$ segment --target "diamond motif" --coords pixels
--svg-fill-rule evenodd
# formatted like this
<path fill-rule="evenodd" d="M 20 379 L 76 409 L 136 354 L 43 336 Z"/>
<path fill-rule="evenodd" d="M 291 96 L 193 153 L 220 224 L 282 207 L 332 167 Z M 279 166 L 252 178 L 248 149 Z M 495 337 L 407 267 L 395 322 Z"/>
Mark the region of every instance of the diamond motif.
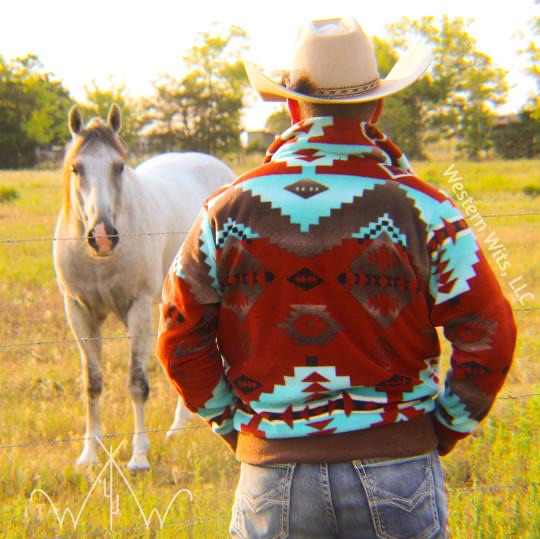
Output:
<path fill-rule="evenodd" d="M 308 199 L 321 193 L 329 189 L 327 187 L 315 181 L 308 179 L 303 179 L 285 187 L 285 191 L 286 190 L 301 197 L 301 198 Z"/>
<path fill-rule="evenodd" d="M 264 268 L 258 260 L 242 246 L 241 241 L 234 237 L 229 237 L 222 259 L 223 273 L 221 280 L 224 290 L 221 307 L 232 310 L 238 317 L 240 321 L 244 320 L 248 312 L 275 277 L 273 273 Z"/>
<path fill-rule="evenodd" d="M 412 299 L 414 290 L 414 275 L 411 269 L 401 261 L 400 253 L 403 248 L 398 244 L 394 244 L 387 234 L 383 233 L 375 239 L 371 245 L 351 264 L 348 271 L 339 274 L 336 280 L 349 289 L 351 293 L 374 318 L 382 327 L 386 328 L 396 320 L 400 312 Z"/>
<path fill-rule="evenodd" d="M 243 374 L 234 380 L 233 384 L 245 394 L 249 394 L 258 389 L 263 385 L 255 380 Z"/>
<path fill-rule="evenodd" d="M 292 310 L 288 318 L 282 323 L 278 324 L 278 327 L 282 328 L 297 342 L 302 345 L 323 345 L 332 339 L 341 329 L 326 310 L 326 305 L 292 305 Z"/>
<path fill-rule="evenodd" d="M 308 268 L 303 268 L 291 276 L 287 280 L 293 284 L 301 288 L 305 291 L 307 291 L 317 286 L 323 282 L 323 280 Z"/>

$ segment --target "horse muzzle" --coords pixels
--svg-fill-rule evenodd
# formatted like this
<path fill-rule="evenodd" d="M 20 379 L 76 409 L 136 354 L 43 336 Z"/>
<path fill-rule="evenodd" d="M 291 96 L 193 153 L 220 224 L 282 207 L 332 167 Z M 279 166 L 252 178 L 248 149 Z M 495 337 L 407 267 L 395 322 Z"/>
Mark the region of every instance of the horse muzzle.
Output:
<path fill-rule="evenodd" d="M 96 255 L 103 257 L 111 256 L 114 249 L 117 245 L 119 241 L 119 234 L 117 229 L 109 223 L 104 223 L 103 221 L 95 225 L 87 234 L 87 239 L 88 243 Z"/>

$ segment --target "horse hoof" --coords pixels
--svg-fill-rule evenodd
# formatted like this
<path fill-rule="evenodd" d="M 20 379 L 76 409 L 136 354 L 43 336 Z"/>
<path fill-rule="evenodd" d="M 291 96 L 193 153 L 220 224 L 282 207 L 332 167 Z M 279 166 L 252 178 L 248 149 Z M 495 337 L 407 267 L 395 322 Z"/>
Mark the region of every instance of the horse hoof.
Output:
<path fill-rule="evenodd" d="M 85 449 L 76 461 L 76 465 L 81 467 L 97 465 L 99 462 L 96 455 L 95 454 L 91 454 L 87 451 Z"/>
<path fill-rule="evenodd" d="M 180 434 L 181 430 L 181 429 L 171 427 L 167 432 L 166 435 L 166 440 L 169 440 Z"/>
<path fill-rule="evenodd" d="M 133 455 L 128 464 L 127 467 L 130 472 L 136 473 L 141 472 L 145 472 L 150 470 L 150 466 L 146 456 L 147 455 L 140 454 L 136 455 Z"/>

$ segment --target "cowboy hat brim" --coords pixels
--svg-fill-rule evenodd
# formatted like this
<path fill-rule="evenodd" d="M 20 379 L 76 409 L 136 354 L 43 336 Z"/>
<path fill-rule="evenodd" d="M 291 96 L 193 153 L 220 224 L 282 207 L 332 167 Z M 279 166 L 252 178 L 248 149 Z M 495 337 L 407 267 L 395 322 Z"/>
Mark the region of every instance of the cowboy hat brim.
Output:
<path fill-rule="evenodd" d="M 398 60 L 386 78 L 380 81 L 380 85 L 376 88 L 363 94 L 349 97 L 331 98 L 314 97 L 290 90 L 266 76 L 250 61 L 244 61 L 246 71 L 251 84 L 264 101 L 284 101 L 289 98 L 306 102 L 317 103 L 352 104 L 373 101 L 396 93 L 409 86 L 422 76 L 429 66 L 431 59 L 431 52 L 429 48 L 422 45 L 418 45 L 407 50 Z"/>

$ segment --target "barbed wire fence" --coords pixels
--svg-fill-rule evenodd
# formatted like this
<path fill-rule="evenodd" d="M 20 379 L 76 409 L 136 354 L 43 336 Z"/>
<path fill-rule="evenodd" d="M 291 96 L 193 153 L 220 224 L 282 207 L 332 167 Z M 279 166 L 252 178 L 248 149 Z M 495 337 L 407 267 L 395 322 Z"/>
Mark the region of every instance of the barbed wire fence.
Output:
<path fill-rule="evenodd" d="M 70 537 L 95 536 L 101 536 L 105 534 L 123 532 L 159 531 L 165 527 L 176 526 L 180 528 L 189 528 L 199 524 L 230 520 L 229 514 L 215 517 L 165 522 L 160 526 L 137 526 L 125 528 L 105 529 L 94 530 L 87 532 L 76 531 L 65 534 L 50 536 L 58 539 Z M 13 342 L 0 345 L 0 352 L 25 347 L 71 345 L 81 342 L 96 340 L 109 341 L 131 340 L 137 338 L 156 338 L 157 334 L 110 336 L 50 340 Z M 490 494 L 503 491 L 536 489 L 540 488 L 540 481 L 525 484 L 503 485 L 478 485 L 448 488 L 449 492 L 461 496 L 477 492 Z M 14 443 L 0 443 L 0 450 L 9 450 L 85 442 L 89 437 L 83 436 L 79 437 L 49 440 L 29 441 Z M 67 241 L 87 241 L 84 236 L 65 237 L 43 236 L 21 238 L 0 238 L 0 245 L 18 245 L 32 243 Z M 137 434 L 146 434 L 169 433 L 173 430 L 188 431 L 208 429 L 207 425 L 189 425 L 173 429 L 150 429 L 143 431 L 113 432 L 100 435 L 100 440 L 120 438 Z M 150 231 L 146 232 L 122 233 L 122 238 L 148 237 L 166 235 L 187 236 L 187 231 Z M 483 218 L 518 217 L 540 216 L 540 212 L 526 212 L 483 214 Z M 510 400 L 529 399 L 539 397 L 540 393 L 530 393 L 515 395 L 508 393 L 497 398 L 497 400 Z M 540 307 L 513 308 L 513 312 L 531 312 L 540 311 Z M 121 234 L 106 235 L 106 238 L 118 238 Z"/>
<path fill-rule="evenodd" d="M 18 244 L 38 242 L 78 241 L 87 241 L 85 236 L 62 237 L 46 236 L 36 236 L 38 237 L 14 238 L 0 238 L 0 244 Z M 110 239 L 122 237 L 123 238 L 147 237 L 167 235 L 187 235 L 188 231 L 148 231 L 144 232 L 138 232 L 104 235 L 99 236 Z M 540 212 L 531 211 L 531 212 L 498 213 L 494 214 L 482 214 L 482 218 L 520 217 L 540 216 Z"/>

